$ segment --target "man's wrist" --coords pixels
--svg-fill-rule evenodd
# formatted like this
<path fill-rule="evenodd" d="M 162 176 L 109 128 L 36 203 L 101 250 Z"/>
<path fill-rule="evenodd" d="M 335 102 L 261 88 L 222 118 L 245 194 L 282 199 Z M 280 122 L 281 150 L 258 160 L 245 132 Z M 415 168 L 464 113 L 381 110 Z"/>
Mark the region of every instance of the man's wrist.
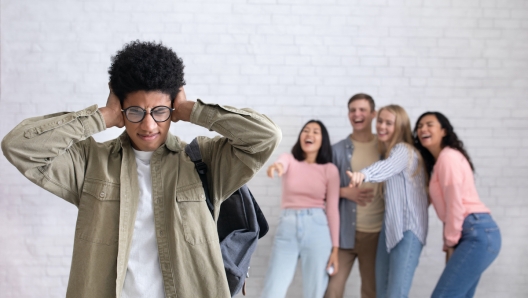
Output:
<path fill-rule="evenodd" d="M 101 114 L 106 126 L 106 128 L 110 128 L 114 126 L 115 126 L 115 124 L 113 120 L 115 118 L 113 115 L 112 111 L 107 107 L 101 107 L 100 106 L 99 111 Z"/>
<path fill-rule="evenodd" d="M 190 121 L 191 115 L 195 102 L 193 101 L 184 101 L 176 106 L 174 112 L 176 113 L 178 120 L 180 120 L 188 122 Z"/>

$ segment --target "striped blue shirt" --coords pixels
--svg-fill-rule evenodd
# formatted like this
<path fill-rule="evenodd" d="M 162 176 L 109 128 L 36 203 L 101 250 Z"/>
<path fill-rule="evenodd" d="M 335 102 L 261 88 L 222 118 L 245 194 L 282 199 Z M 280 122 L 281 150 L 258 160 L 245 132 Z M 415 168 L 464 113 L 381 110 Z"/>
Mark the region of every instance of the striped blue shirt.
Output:
<path fill-rule="evenodd" d="M 403 237 L 404 232 L 410 230 L 416 235 L 424 246 L 428 227 L 428 200 L 425 185 L 425 175 L 422 167 L 416 171 L 419 166 L 419 153 L 408 145 L 403 143 L 399 143 L 390 150 L 388 158 L 379 161 L 360 171 L 365 175 L 365 182 L 385 182 L 384 190 L 385 200 L 385 208 L 384 221 L 386 237 L 386 243 L 388 252 L 397 245 Z"/>

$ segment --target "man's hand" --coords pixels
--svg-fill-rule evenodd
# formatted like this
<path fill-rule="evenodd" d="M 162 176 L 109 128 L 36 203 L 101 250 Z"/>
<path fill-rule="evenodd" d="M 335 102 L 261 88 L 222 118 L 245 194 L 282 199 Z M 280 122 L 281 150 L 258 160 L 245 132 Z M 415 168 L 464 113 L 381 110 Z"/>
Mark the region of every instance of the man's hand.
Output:
<path fill-rule="evenodd" d="M 110 90 L 106 105 L 105 107 L 98 108 L 103 116 L 104 120 L 106 124 L 106 128 L 110 128 L 115 126 L 119 128 L 123 127 L 125 123 L 124 120 L 124 116 L 121 110 L 122 109 L 121 104 L 117 96 L 113 92 L 109 86 Z"/>
<path fill-rule="evenodd" d="M 278 177 L 281 177 L 283 173 L 283 165 L 280 163 L 277 162 L 273 164 L 267 169 L 267 173 L 268 177 L 272 178 L 274 177 L 274 173 L 276 170 Z"/>
<path fill-rule="evenodd" d="M 344 187 L 340 188 L 340 197 L 345 198 L 352 201 L 356 203 L 360 206 L 365 206 L 373 200 L 374 196 L 374 190 L 371 188 L 361 188 L 353 187 L 355 188 L 347 187 Z"/>
<path fill-rule="evenodd" d="M 172 112 L 171 119 L 172 122 L 177 122 L 181 120 L 184 121 L 190 121 L 190 116 L 195 102 L 187 100 L 185 92 L 183 86 L 182 86 L 175 99 L 173 105 L 174 111 Z"/>

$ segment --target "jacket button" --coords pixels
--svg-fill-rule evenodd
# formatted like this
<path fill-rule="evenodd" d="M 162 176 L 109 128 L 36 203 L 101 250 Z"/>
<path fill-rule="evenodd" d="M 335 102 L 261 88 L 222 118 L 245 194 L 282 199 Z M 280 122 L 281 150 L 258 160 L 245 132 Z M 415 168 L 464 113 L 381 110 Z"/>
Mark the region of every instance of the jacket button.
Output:
<path fill-rule="evenodd" d="M 103 192 L 101 192 L 99 196 L 101 197 L 99 198 L 104 198 L 105 197 L 105 193 Z"/>

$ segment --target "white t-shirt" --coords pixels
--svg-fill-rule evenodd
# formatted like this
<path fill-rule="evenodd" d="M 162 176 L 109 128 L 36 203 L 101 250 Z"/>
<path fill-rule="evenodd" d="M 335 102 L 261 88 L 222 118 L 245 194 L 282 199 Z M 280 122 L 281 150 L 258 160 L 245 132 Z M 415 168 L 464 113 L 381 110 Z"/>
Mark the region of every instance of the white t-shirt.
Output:
<path fill-rule="evenodd" d="M 134 150 L 137 166 L 139 189 L 139 199 L 137 213 L 135 221 L 127 270 L 122 294 L 122 298 L 151 297 L 165 297 L 164 293 L 163 280 L 160 266 L 155 229 L 152 196 L 152 184 L 150 168 L 150 162 L 153 152 L 147 152 Z"/>

